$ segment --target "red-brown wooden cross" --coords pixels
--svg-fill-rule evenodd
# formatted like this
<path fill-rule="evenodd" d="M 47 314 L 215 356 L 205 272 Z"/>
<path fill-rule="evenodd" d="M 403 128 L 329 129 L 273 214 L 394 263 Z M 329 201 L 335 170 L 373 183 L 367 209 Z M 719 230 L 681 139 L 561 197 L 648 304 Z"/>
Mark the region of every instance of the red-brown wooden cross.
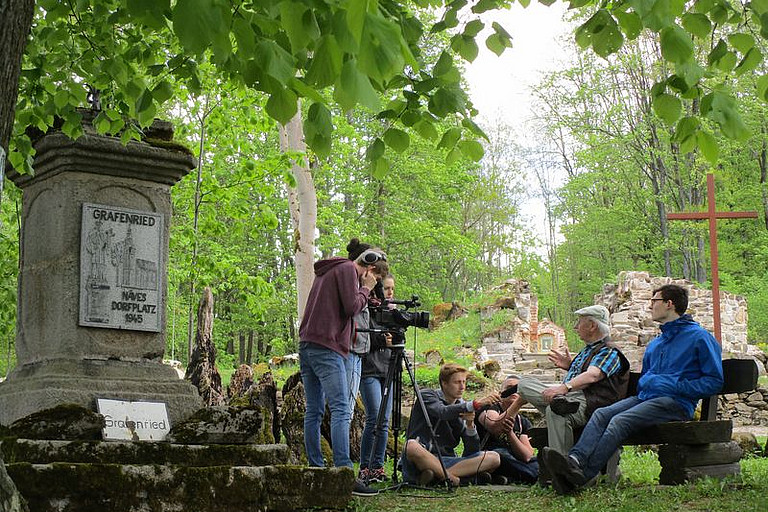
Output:
<path fill-rule="evenodd" d="M 716 226 L 716 219 L 721 218 L 758 218 L 757 212 L 750 211 L 732 212 L 717 212 L 715 206 L 715 201 L 714 178 L 713 174 L 707 173 L 707 186 L 708 208 L 707 212 L 670 213 L 666 216 L 670 220 L 701 220 L 708 219 L 709 225 L 711 271 L 713 306 L 713 310 L 715 337 L 722 346 L 721 327 L 719 283 L 718 262 L 718 252 Z"/>

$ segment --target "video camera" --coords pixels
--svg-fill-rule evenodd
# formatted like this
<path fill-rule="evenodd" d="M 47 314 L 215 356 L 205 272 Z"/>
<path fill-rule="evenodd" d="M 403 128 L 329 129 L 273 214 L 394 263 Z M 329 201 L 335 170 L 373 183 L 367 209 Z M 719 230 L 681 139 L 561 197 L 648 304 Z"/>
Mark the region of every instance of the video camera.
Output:
<path fill-rule="evenodd" d="M 418 296 L 414 295 L 410 300 L 384 300 L 381 305 L 369 308 L 372 320 L 381 327 L 388 331 L 402 334 L 410 325 L 419 328 L 429 328 L 429 313 L 421 311 L 407 311 L 421 305 Z M 404 309 L 391 309 L 389 305 L 403 305 Z"/>

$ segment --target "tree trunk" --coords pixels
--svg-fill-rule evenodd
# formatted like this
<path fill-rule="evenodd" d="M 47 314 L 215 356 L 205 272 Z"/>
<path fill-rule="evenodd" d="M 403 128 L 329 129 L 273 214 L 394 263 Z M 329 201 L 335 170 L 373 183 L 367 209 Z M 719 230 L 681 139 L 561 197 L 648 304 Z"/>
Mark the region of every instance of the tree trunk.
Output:
<path fill-rule="evenodd" d="M 763 137 L 759 161 L 760 169 L 760 180 L 763 206 L 764 220 L 767 231 L 768 229 L 768 143 L 766 140 L 766 127 L 762 125 L 761 130 Z"/>
<path fill-rule="evenodd" d="M 309 292 L 314 278 L 313 266 L 314 260 L 314 242 L 317 214 L 317 199 L 312 175 L 306 157 L 302 156 L 299 161 L 293 160 L 292 170 L 296 183 L 296 188 L 289 187 L 289 206 L 294 228 L 298 323 L 301 322 Z M 280 147 L 283 152 L 297 152 L 304 153 L 306 149 L 302 131 L 301 107 L 287 125 L 281 126 L 280 131 Z"/>
<path fill-rule="evenodd" d="M 7 157 L 10 138 L 13 128 L 18 91 L 18 83 L 20 74 L 22 58 L 33 17 L 35 1 L 31 0 L 20 0 L 12 1 L 0 0 L 0 204 L 1 206 L 4 178 L 5 162 Z"/>
<path fill-rule="evenodd" d="M 222 390 L 221 378 L 215 363 L 216 351 L 212 337 L 213 321 L 213 297 L 210 287 L 205 287 L 198 307 L 197 330 L 195 347 L 190 360 L 185 377 L 198 388 L 200 395 L 206 406 L 215 406 L 224 404 L 224 397 Z"/>
<path fill-rule="evenodd" d="M 233 355 L 235 354 L 234 341 L 234 337 L 230 336 L 227 343 L 226 352 L 228 354 Z"/>
<path fill-rule="evenodd" d="M 252 364 L 253 358 L 252 360 L 253 351 L 254 337 L 254 333 L 253 329 L 249 330 L 247 349 L 246 364 L 250 366 Z"/>
<path fill-rule="evenodd" d="M 206 95 L 205 106 L 202 113 L 198 118 L 200 126 L 199 157 L 198 155 L 197 174 L 194 203 L 193 232 L 193 249 L 189 272 L 190 290 L 190 305 L 189 309 L 187 341 L 188 349 L 188 355 L 191 356 L 192 348 L 193 299 L 196 294 L 196 272 L 198 252 L 198 229 L 201 200 L 202 169 L 204 157 L 206 133 L 206 119 L 215 107 L 208 109 L 209 100 Z"/>
<path fill-rule="evenodd" d="M 245 336 L 242 332 L 239 335 L 239 357 L 238 361 L 240 365 L 244 364 L 245 360 Z"/>

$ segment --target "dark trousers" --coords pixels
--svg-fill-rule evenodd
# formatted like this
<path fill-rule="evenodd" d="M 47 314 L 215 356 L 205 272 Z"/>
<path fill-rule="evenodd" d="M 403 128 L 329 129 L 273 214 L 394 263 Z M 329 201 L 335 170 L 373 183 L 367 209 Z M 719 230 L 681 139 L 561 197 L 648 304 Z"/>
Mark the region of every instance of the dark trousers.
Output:
<path fill-rule="evenodd" d="M 515 458 L 507 448 L 497 448 L 492 451 L 499 453 L 501 461 L 500 467 L 493 473 L 499 474 L 508 478 L 513 482 L 529 484 L 533 484 L 537 482 L 539 471 L 539 465 L 535 456 L 528 462 L 521 461 Z"/>

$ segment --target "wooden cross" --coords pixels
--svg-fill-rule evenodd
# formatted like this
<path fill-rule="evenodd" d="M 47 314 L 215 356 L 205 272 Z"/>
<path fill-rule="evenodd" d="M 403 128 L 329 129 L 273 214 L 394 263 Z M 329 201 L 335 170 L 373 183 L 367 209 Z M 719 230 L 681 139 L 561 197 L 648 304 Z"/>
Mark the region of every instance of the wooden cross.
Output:
<path fill-rule="evenodd" d="M 711 271 L 713 306 L 713 310 L 715 337 L 722 346 L 721 328 L 719 282 L 718 263 L 718 252 L 716 228 L 716 219 L 721 218 L 758 218 L 758 213 L 753 211 L 731 212 L 717 212 L 715 206 L 714 177 L 712 173 L 707 173 L 707 188 L 708 208 L 707 212 L 670 213 L 666 216 L 670 220 L 701 220 L 708 219 L 709 225 Z"/>

